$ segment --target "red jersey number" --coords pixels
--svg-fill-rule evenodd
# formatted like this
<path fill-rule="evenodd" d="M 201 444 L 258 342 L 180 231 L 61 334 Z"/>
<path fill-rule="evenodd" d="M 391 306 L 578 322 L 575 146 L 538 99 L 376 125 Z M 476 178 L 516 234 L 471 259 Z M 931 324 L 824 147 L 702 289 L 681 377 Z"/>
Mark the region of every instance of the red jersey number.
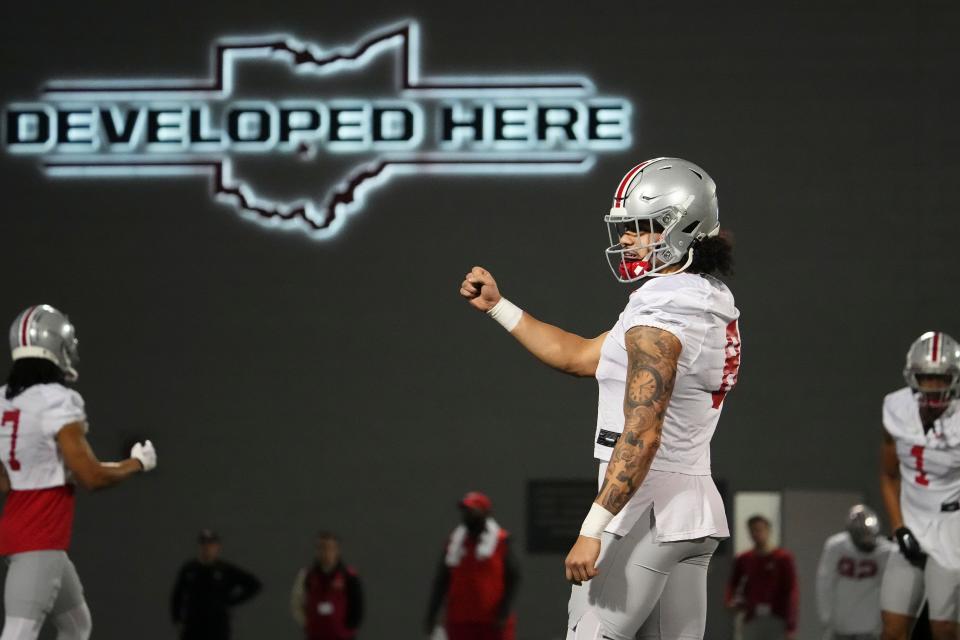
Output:
<path fill-rule="evenodd" d="M 734 387 L 737 381 L 741 358 L 741 343 L 738 325 L 738 321 L 734 320 L 727 325 L 726 332 L 725 359 L 720 388 L 712 393 L 713 401 L 712 405 L 714 409 L 719 409 L 723 402 L 727 393 Z"/>
<path fill-rule="evenodd" d="M 916 445 L 912 447 L 910 454 L 915 458 L 916 468 L 918 472 L 915 478 L 916 483 L 922 486 L 929 486 L 929 478 L 924 470 L 924 454 L 925 448 L 922 446 Z"/>
<path fill-rule="evenodd" d="M 847 557 L 843 557 L 839 560 L 837 569 L 839 574 L 844 577 L 854 579 L 868 579 L 876 576 L 878 572 L 878 565 L 872 560 L 861 560 L 857 561 Z"/>
<path fill-rule="evenodd" d="M 4 427 L 9 424 L 12 428 L 11 442 L 8 462 L 9 466 L 12 471 L 19 471 L 21 467 L 21 463 L 16 459 L 16 446 L 19 428 L 20 414 L 20 410 L 13 410 L 11 411 L 5 411 L 2 415 L 2 420 L 0 420 L 0 426 Z"/>

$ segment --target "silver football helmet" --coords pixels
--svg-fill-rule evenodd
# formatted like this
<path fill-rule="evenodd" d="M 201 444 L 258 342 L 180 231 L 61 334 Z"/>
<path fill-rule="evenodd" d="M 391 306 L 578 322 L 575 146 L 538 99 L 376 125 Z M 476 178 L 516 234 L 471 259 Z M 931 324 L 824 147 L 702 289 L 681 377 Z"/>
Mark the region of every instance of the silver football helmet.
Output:
<path fill-rule="evenodd" d="M 863 504 L 856 504 L 849 510 L 846 528 L 854 543 L 858 548 L 871 550 L 875 548 L 880 529 L 879 519 L 875 511 Z"/>
<path fill-rule="evenodd" d="M 79 362 L 78 345 L 75 328 L 65 314 L 48 305 L 36 305 L 28 308 L 19 314 L 11 326 L 9 335 L 12 359 L 17 360 L 23 358 L 42 358 L 55 362 L 64 373 L 67 381 L 74 381 L 79 377 L 76 368 Z"/>
<path fill-rule="evenodd" d="M 935 330 L 923 334 L 912 344 L 906 355 L 906 363 L 903 373 L 908 386 L 916 393 L 920 394 L 920 402 L 931 407 L 943 407 L 949 404 L 951 400 L 957 396 L 960 389 L 960 345 L 949 335 Z M 920 379 L 927 376 L 943 377 L 943 382 L 935 387 L 931 387 L 929 381 Z"/>
<path fill-rule="evenodd" d="M 613 206 L 605 219 L 611 244 L 606 250 L 606 256 L 615 277 L 622 283 L 634 282 L 648 276 L 662 276 L 665 268 L 686 259 L 681 271 L 691 264 L 696 241 L 719 234 L 718 204 L 715 183 L 703 169 L 693 163 L 677 158 L 656 158 L 639 164 L 626 173 L 615 192 Z M 637 234 L 638 240 L 646 237 L 645 243 L 628 246 L 621 245 L 620 239 L 625 233 L 631 231 Z"/>

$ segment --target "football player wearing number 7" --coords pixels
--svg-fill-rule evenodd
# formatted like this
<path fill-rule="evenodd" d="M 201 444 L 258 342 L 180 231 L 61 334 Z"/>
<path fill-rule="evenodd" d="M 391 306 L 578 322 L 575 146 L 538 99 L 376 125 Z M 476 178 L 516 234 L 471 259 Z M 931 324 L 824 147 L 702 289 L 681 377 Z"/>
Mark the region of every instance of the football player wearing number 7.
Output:
<path fill-rule="evenodd" d="M 890 556 L 881 585 L 881 603 L 884 640 L 907 640 L 925 596 L 928 602 L 931 633 L 936 640 L 956 640 L 960 609 L 960 545 L 943 540 L 950 537 L 950 523 L 960 516 L 960 402 L 957 397 L 960 386 L 960 345 L 946 333 L 931 331 L 920 336 L 908 349 L 904 371 L 907 386 L 886 396 L 883 403 L 883 427 L 881 490 L 890 523 L 901 551 Z"/>
<path fill-rule="evenodd" d="M 134 446 L 129 459 L 114 463 L 99 462 L 86 439 L 87 425 L 83 398 L 66 384 L 77 380 L 77 341 L 74 328 L 67 316 L 46 304 L 28 308 L 15 319 L 10 331 L 13 363 L 5 385 L 0 388 L 0 457 L 3 462 L 0 487 L 7 495 L 0 522 L 0 555 L 6 556 L 8 567 L 4 591 L 5 620 L 0 640 L 32 640 L 37 638 L 44 621 L 49 615 L 58 630 L 57 640 L 84 640 L 90 636 L 92 623 L 78 575 L 66 552 L 70 541 L 74 509 L 74 482 L 89 490 L 108 487 L 156 466 L 156 453 L 150 441 Z"/>
<path fill-rule="evenodd" d="M 736 382 L 740 359 L 739 314 L 730 291 L 715 275 L 729 274 L 732 261 L 730 242 L 720 234 L 715 182 L 700 167 L 678 158 L 658 158 L 633 167 L 620 182 L 606 220 L 611 243 L 605 252 L 614 275 L 622 283 L 640 283 L 611 329 L 593 338 L 582 337 L 538 320 L 503 297 L 491 273 L 475 266 L 462 283 L 460 293 L 475 308 L 488 313 L 537 358 L 553 368 L 572 375 L 596 378 L 599 385 L 598 416 L 592 451 L 599 464 L 599 494 L 591 505 L 578 537 L 565 562 L 566 579 L 572 583 L 567 640 L 632 640 L 637 634 L 671 638 L 702 638 L 705 626 L 707 565 L 719 541 L 729 535 L 723 504 L 711 476 L 709 445 L 727 393 Z"/>

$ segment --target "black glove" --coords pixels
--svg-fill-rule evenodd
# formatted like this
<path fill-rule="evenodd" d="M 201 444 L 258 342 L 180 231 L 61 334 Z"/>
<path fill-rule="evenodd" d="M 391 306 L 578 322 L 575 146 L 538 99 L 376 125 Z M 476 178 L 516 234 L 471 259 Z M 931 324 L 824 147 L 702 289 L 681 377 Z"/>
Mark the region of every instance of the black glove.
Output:
<path fill-rule="evenodd" d="M 906 527 L 900 527 L 893 533 L 896 539 L 902 554 L 911 564 L 919 568 L 924 568 L 926 562 L 927 554 L 923 552 L 913 532 Z"/>

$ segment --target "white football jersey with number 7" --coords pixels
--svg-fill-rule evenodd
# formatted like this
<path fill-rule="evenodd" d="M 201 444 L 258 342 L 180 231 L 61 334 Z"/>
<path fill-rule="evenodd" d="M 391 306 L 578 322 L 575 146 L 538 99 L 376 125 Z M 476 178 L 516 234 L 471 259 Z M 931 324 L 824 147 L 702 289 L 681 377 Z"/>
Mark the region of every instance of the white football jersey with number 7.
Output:
<path fill-rule="evenodd" d="M 13 490 L 17 491 L 41 489 L 65 485 L 67 481 L 67 473 L 57 444 L 56 437 L 61 428 L 70 423 L 79 422 L 86 424 L 84 402 L 79 393 L 60 384 L 39 384 L 30 387 L 11 399 L 6 399 L 6 386 L 0 387 L 0 456 Z"/>

